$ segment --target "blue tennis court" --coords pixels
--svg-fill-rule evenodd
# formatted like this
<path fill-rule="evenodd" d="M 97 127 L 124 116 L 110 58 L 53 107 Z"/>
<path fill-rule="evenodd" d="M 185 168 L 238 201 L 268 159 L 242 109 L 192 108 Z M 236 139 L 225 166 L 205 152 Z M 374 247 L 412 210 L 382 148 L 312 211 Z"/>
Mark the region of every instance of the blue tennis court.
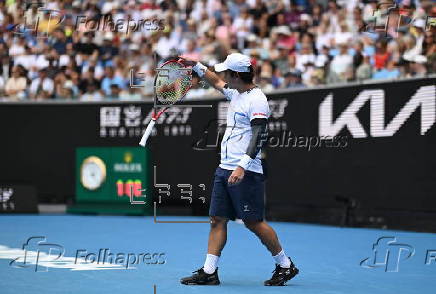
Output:
<path fill-rule="evenodd" d="M 153 293 L 156 284 L 156 293 L 248 293 L 432 293 L 436 284 L 436 238 L 434 234 L 368 229 L 344 228 L 303 224 L 274 222 L 270 223 L 277 232 L 285 249 L 300 269 L 300 274 L 283 287 L 265 287 L 262 282 L 269 278 L 274 267 L 271 256 L 255 236 L 242 225 L 234 222 L 229 223 L 228 241 L 219 264 L 220 286 L 186 286 L 179 283 L 180 278 L 186 276 L 203 265 L 207 244 L 208 224 L 154 223 L 151 217 L 44 215 L 5 215 L 0 218 L 0 288 L 2 293 Z M 208 220 L 205 218 L 161 217 L 162 220 Z M 106 249 L 106 256 L 120 254 L 118 264 L 103 255 Z M 375 262 L 373 245 L 380 239 L 376 249 L 379 259 Z M 55 251 L 62 247 L 66 250 L 59 259 Z M 46 239 L 31 239 L 23 251 L 23 245 L 29 238 L 38 236 Z M 130 255 L 129 269 L 125 269 L 126 261 L 121 258 Z M 39 250 L 40 265 L 36 266 L 35 257 Z M 102 257 L 92 262 L 92 255 L 97 256 L 100 251 Z M 367 258 L 367 262 L 360 266 L 361 261 Z M 389 260 L 383 260 L 388 251 Z M 27 250 L 27 260 L 23 259 Z M 47 257 L 51 247 L 51 255 Z"/>

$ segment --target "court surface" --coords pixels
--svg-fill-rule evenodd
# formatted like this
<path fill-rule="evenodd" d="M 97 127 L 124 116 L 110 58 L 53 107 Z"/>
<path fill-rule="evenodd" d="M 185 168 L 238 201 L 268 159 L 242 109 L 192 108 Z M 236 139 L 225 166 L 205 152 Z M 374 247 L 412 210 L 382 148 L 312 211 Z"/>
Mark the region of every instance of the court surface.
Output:
<path fill-rule="evenodd" d="M 228 240 L 219 265 L 220 286 L 186 286 L 179 284 L 179 278 L 186 276 L 203 265 L 207 244 L 208 224 L 154 223 L 151 217 L 46 215 L 2 215 L 0 219 L 0 293 L 143 293 L 153 293 L 156 284 L 156 293 L 206 294 L 225 293 L 299 293 L 433 293 L 436 285 L 436 234 L 431 234 L 369 229 L 356 229 L 289 223 L 269 223 L 275 228 L 286 251 L 300 269 L 300 274 L 285 287 L 265 287 L 262 282 L 270 276 L 274 266 L 270 255 L 256 237 L 241 224 L 230 222 Z M 140 260 L 140 253 L 166 253 L 151 262 L 165 262 L 165 264 L 143 264 L 144 259 L 130 269 L 125 269 L 121 258 L 118 264 L 101 263 L 83 264 L 84 258 L 75 260 L 77 252 L 96 253 L 103 249 L 126 256 L 130 253 Z M 383 239 L 374 247 L 379 258 L 375 263 L 373 245 L 381 237 L 396 237 L 396 242 L 388 244 L 394 239 Z M 205 218 L 161 217 L 160 220 L 208 220 Z M 46 237 L 45 241 L 38 243 L 38 239 L 31 239 L 23 251 L 23 244 L 31 237 Z M 63 256 L 58 259 L 55 253 L 58 248 L 65 248 Z M 34 265 L 39 252 L 40 265 Z M 384 257 L 388 251 L 390 256 L 386 264 Z M 366 258 L 370 258 L 363 265 L 359 264 Z M 47 255 L 49 247 L 52 255 Z"/>

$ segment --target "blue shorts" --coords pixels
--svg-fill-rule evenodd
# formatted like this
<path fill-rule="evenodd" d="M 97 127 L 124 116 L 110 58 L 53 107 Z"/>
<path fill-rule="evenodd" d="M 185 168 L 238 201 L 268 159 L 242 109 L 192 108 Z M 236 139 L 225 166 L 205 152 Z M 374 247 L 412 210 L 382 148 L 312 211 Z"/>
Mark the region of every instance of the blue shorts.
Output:
<path fill-rule="evenodd" d="M 264 184 L 265 180 L 263 174 L 253 172 L 249 171 L 245 171 L 244 178 L 237 184 L 229 184 L 228 179 L 232 172 L 231 170 L 228 170 L 218 167 L 215 172 L 214 181 L 209 212 L 209 216 L 219 216 L 234 220 L 237 218 L 244 220 L 261 221 L 264 219 Z"/>

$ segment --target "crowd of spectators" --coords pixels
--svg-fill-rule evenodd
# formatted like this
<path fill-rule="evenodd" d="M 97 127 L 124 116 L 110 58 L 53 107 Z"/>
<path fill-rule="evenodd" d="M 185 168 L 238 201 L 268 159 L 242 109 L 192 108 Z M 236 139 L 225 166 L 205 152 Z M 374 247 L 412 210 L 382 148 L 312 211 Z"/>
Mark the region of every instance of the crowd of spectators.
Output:
<path fill-rule="evenodd" d="M 237 51 L 250 56 L 257 72 L 256 83 L 266 91 L 277 89 L 310 87 L 372 79 L 393 79 L 405 77 L 419 77 L 436 72 L 436 7 L 433 0 L 229 0 L 114 0 L 110 1 L 94 0 L 45 1 L 41 0 L 0 0 L 0 97 L 10 100 L 76 99 L 97 101 L 105 99 L 124 100 L 151 99 L 156 63 L 169 56 L 178 55 L 210 65 L 223 60 L 227 54 Z M 214 91 L 195 79 L 187 98 L 211 96 Z M 131 88 L 131 83 L 144 86 Z"/>

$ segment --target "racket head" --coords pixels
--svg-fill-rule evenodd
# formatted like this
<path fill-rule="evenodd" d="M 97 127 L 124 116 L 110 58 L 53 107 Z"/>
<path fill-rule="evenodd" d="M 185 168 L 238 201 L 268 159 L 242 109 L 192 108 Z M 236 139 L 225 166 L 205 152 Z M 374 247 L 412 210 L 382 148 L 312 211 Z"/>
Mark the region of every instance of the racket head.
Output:
<path fill-rule="evenodd" d="M 156 69 L 157 73 L 155 77 L 154 86 L 155 95 L 156 103 L 163 105 L 172 105 L 180 101 L 184 98 L 186 94 L 192 86 L 192 68 L 188 68 L 181 62 L 177 59 L 170 59 L 162 64 L 161 66 Z"/>

